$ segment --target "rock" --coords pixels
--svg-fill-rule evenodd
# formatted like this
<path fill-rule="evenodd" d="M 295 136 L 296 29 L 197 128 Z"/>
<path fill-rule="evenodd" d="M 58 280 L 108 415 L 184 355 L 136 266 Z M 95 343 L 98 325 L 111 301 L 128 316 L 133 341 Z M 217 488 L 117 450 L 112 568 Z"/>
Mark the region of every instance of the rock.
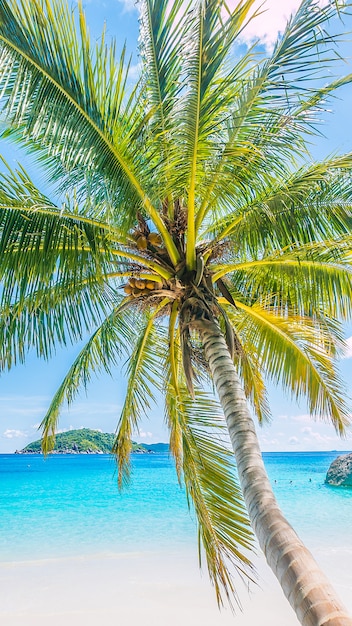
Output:
<path fill-rule="evenodd" d="M 326 476 L 325 483 L 333 486 L 337 486 L 352 487 L 352 453 L 347 454 L 339 456 L 332 462 L 330 466 Z"/>

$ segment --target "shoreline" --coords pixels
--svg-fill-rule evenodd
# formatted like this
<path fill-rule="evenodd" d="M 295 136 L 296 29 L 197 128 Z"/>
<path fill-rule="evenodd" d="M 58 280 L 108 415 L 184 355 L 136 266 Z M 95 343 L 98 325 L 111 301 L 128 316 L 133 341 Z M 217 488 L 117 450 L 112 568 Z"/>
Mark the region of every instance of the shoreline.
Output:
<path fill-rule="evenodd" d="M 1 599 L 0 620 L 10 626 L 45 626 L 50 621 L 51 626 L 96 626 L 97 620 L 110 620 L 127 621 L 132 626 L 139 626 L 141 622 L 149 626 L 165 626 L 165 615 L 170 626 L 177 626 L 181 623 L 209 626 L 250 626 L 259 623 L 264 626 L 298 626 L 298 621 L 262 555 L 254 559 L 259 576 L 257 585 L 250 583 L 247 590 L 242 582 L 237 583 L 243 611 L 237 610 L 234 616 L 228 607 L 218 611 L 214 590 L 210 584 L 206 567 L 199 572 L 196 549 L 177 551 L 154 551 L 117 553 L 112 552 L 26 561 L 8 561 L 0 564 L 0 593 Z M 351 581 L 345 578 L 344 573 L 349 569 L 350 555 L 345 554 L 345 562 L 341 563 L 341 554 L 326 554 L 315 555 L 329 573 L 333 584 L 351 612 L 352 602 L 350 598 Z"/>
<path fill-rule="evenodd" d="M 330 450 L 274 450 L 272 451 L 262 450 L 262 455 L 305 455 L 320 454 L 324 455 L 331 454 L 343 455 L 352 453 L 352 449 L 344 450 L 346 449 L 334 449 Z M 97 454 L 99 455 L 114 456 L 111 452 L 95 451 L 84 451 L 78 452 L 73 449 L 69 451 L 65 451 L 55 450 L 48 453 L 49 458 L 51 454 L 72 455 L 70 454 L 76 455 Z M 19 456 L 26 455 L 36 455 L 43 456 L 43 451 L 31 451 L 17 450 L 17 449 L 10 452 L 0 452 L 0 456 L 19 455 Z M 142 443 L 136 445 L 146 446 L 146 452 L 152 452 L 155 454 L 170 454 L 168 450 L 161 450 L 155 451 L 151 449 L 151 446 L 159 445 L 168 446 L 168 442 L 161 442 L 157 444 Z M 144 454 L 145 451 L 135 450 L 130 453 L 133 454 Z"/>

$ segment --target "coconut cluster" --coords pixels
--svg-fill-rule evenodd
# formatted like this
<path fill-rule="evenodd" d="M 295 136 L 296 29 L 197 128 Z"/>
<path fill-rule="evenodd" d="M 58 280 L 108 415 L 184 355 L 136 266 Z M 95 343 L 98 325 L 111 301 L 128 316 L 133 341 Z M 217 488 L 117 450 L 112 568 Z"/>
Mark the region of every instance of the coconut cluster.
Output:
<path fill-rule="evenodd" d="M 149 280 L 144 280 L 139 278 L 135 278 L 131 277 L 128 282 L 124 287 L 124 290 L 127 295 L 131 295 L 134 297 L 138 297 L 142 295 L 150 295 L 154 290 L 158 290 L 162 288 L 162 283 L 157 282 Z"/>
<path fill-rule="evenodd" d="M 136 243 L 138 249 L 142 251 L 143 250 L 147 250 L 149 244 L 152 246 L 157 248 L 162 246 L 162 239 L 159 234 L 154 232 L 150 232 L 147 236 L 137 231 L 134 236 Z"/>

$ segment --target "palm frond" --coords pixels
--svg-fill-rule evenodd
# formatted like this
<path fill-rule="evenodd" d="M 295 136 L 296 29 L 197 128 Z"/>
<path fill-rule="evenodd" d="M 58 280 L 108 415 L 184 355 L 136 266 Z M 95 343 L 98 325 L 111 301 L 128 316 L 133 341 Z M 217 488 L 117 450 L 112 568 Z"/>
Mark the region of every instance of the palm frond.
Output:
<path fill-rule="evenodd" d="M 199 557 L 201 562 L 202 549 L 204 549 L 210 577 L 215 587 L 218 603 L 222 604 L 225 596 L 232 605 L 232 597 L 240 604 L 234 581 L 229 569 L 230 564 L 234 567 L 236 572 L 242 579 L 253 578 L 255 574 L 246 552 L 253 549 L 253 538 L 240 489 L 237 483 L 233 459 L 225 434 L 225 426 L 217 403 L 205 393 L 197 389 L 192 400 L 184 384 L 179 384 L 176 391 L 169 380 L 169 385 L 166 389 L 166 410 L 168 423 L 176 424 L 182 441 L 182 465 L 184 482 L 189 504 L 195 511 L 199 526 Z"/>
<path fill-rule="evenodd" d="M 226 436 L 226 426 L 217 402 L 206 393 L 195 387 L 193 399 L 187 390 L 182 364 L 180 332 L 177 322 L 177 306 L 173 305 L 170 321 L 168 337 L 163 337 L 164 385 L 166 421 L 170 432 L 170 450 L 175 459 L 177 475 L 181 484 L 183 477 L 189 504 L 195 510 L 199 526 L 199 562 L 204 547 L 210 577 L 215 587 L 219 604 L 223 603 L 223 593 L 231 603 L 232 595 L 239 602 L 233 579 L 228 569 L 230 562 L 241 577 L 254 577 L 254 572 L 245 551 L 253 549 L 252 536 L 241 492 L 236 479 L 234 463 Z"/>
<path fill-rule="evenodd" d="M 130 473 L 130 454 L 132 447 L 132 431 L 138 431 L 139 422 L 143 414 L 146 414 L 154 397 L 155 389 L 160 388 L 160 355 L 155 347 L 159 344 L 156 337 L 157 331 L 155 327 L 156 317 L 165 306 L 169 304 L 169 299 L 164 299 L 150 315 L 145 315 L 144 319 L 135 321 L 134 339 L 128 344 L 131 351 L 128 357 L 126 372 L 127 380 L 127 387 L 124 404 L 119 420 L 116 438 L 112 450 L 116 456 L 118 468 L 118 483 L 120 488 L 129 481 Z"/>
<path fill-rule="evenodd" d="M 125 75 L 119 83 L 115 84 L 120 69 L 114 64 L 113 50 L 107 50 L 103 35 L 95 64 L 92 56 L 89 39 L 82 11 L 80 9 L 80 34 L 78 34 L 74 19 L 66 3 L 57 1 L 53 6 L 45 0 L 28 1 L 18 2 L 7 1 L 2 3 L 0 15 L 0 34 L 2 63 L 1 86 L 4 99 L 4 112 L 11 125 L 22 128 L 23 133 L 40 139 L 50 152 L 61 143 L 61 156 L 67 169 L 73 168 L 78 161 L 88 168 L 92 158 L 89 153 L 94 145 L 99 155 L 99 147 L 107 162 L 106 150 L 110 150 L 110 160 L 119 161 L 111 142 L 111 135 L 118 117 L 125 84 Z M 125 59 L 120 59 L 122 67 Z M 103 144 L 97 146 L 97 140 Z M 72 150 L 78 144 L 79 149 Z"/>
<path fill-rule="evenodd" d="M 74 171 L 75 187 L 81 178 L 85 181 L 87 171 L 104 178 L 121 209 L 120 216 L 131 223 L 131 206 L 135 210 L 143 207 L 162 235 L 174 263 L 178 261 L 178 253 L 160 215 L 151 202 L 144 186 L 146 169 L 138 141 L 132 139 L 137 127 L 143 120 L 142 114 L 121 110 L 126 88 L 125 51 L 116 65 L 114 43 L 110 49 L 106 47 L 104 33 L 99 46 L 92 50 L 82 8 L 79 4 L 79 33 L 66 1 L 59 0 L 52 6 L 49 0 L 5 0 L 0 8 L 0 96 L 3 102 L 2 110 L 8 126 L 16 129 L 18 138 L 22 137 L 25 144 L 29 139 L 45 148 L 49 156 L 59 154 L 66 171 Z"/>
<path fill-rule="evenodd" d="M 317 133 L 316 127 L 327 98 L 341 86 L 351 81 L 351 74 L 317 88 L 312 87 L 312 77 L 318 81 L 329 79 L 329 66 L 337 60 L 338 54 L 334 48 L 339 36 L 331 36 L 325 28 L 331 18 L 340 14 L 337 6 L 332 3 L 323 8 L 317 8 L 315 0 L 304 0 L 289 23 L 269 58 L 258 64 L 242 83 L 242 89 L 227 118 L 227 131 L 219 142 L 221 150 L 212 167 L 212 173 L 204 190 L 202 203 L 197 222 L 198 229 L 210 209 L 217 215 L 220 207 L 232 193 L 234 197 L 238 188 L 255 187 L 260 181 L 261 171 L 273 171 L 279 176 L 283 162 L 292 163 L 294 159 L 300 159 L 303 153 L 308 154 L 306 140 L 309 133 Z"/>
<path fill-rule="evenodd" d="M 182 371 L 181 348 L 180 331 L 177 325 L 178 315 L 178 303 L 174 302 L 172 308 L 169 321 L 168 346 L 165 346 L 165 354 L 167 355 L 166 372 L 166 378 L 171 387 L 174 392 L 171 396 L 165 392 L 166 416 L 166 420 L 170 435 L 169 443 L 170 447 L 170 451 L 175 461 L 176 472 L 180 483 L 182 474 L 183 456 L 182 433 L 180 422 L 178 418 L 177 405 L 179 393 L 179 383 L 180 371 Z"/>
<path fill-rule="evenodd" d="M 119 237 L 107 225 L 74 210 L 67 210 L 67 206 L 57 207 L 35 187 L 23 168 L 13 171 L 7 167 L 7 172 L 0 173 L 0 274 L 3 285 L 1 299 L 3 304 L 11 304 L 22 296 L 26 297 L 31 293 L 37 292 L 54 281 L 65 280 L 68 275 L 75 276 L 78 282 L 94 276 L 97 281 L 102 278 L 103 273 L 113 268 L 112 257 L 108 252 L 112 242 L 115 247 Z"/>
<path fill-rule="evenodd" d="M 153 133 L 156 169 L 153 178 L 161 191 L 164 202 L 167 202 L 167 210 L 169 217 L 173 218 L 173 207 L 172 200 L 169 196 L 170 188 L 168 180 L 171 173 L 175 147 L 171 140 L 174 123 L 173 119 L 182 83 L 181 78 L 181 58 L 179 52 L 179 48 L 187 30 L 186 23 L 189 7 L 185 5 L 184 0 L 177 0 L 170 5 L 156 0 L 144 0 L 140 4 L 140 36 L 139 45 L 142 63 L 142 81 L 146 103 L 146 107 L 150 112 L 149 132 Z"/>
<path fill-rule="evenodd" d="M 237 206 L 209 227 L 219 241 L 227 238 L 235 244 L 242 241 L 246 243 L 246 253 L 255 256 L 263 250 L 281 248 L 288 245 L 290 241 L 303 243 L 319 239 L 327 239 L 341 236 L 349 231 L 351 224 L 351 207 L 352 201 L 349 180 L 352 163 L 351 153 L 346 155 L 330 158 L 320 162 L 306 165 L 293 172 L 289 170 L 283 171 L 280 178 L 264 172 L 255 186 L 246 188 L 237 202 Z"/>
<path fill-rule="evenodd" d="M 34 349 L 38 357 L 48 359 L 54 355 L 57 345 L 73 344 L 82 339 L 97 326 L 116 304 L 119 299 L 115 290 L 89 276 L 80 283 L 74 277 L 70 277 L 65 281 L 54 282 L 33 292 L 17 301 L 11 304 L 7 303 L 0 308 L 0 370 L 9 369 L 20 362 L 24 362 L 30 350 Z"/>
<path fill-rule="evenodd" d="M 186 95 L 182 104 L 182 113 L 184 120 L 182 127 L 183 140 L 185 144 L 185 160 L 189 166 L 187 185 L 188 192 L 187 207 L 188 212 L 187 225 L 187 242 L 186 259 L 188 268 L 193 270 L 195 265 L 196 217 L 196 190 L 200 175 L 204 173 L 204 160 L 209 154 L 209 137 L 222 117 L 225 106 L 223 89 L 219 89 L 217 81 L 224 67 L 225 60 L 231 47 L 247 18 L 250 9 L 253 4 L 253 0 L 241 0 L 233 13 L 228 16 L 227 20 L 222 19 L 222 9 L 227 5 L 216 0 L 205 0 L 196 5 L 192 12 L 191 25 L 188 35 L 185 60 L 186 86 Z"/>
<path fill-rule="evenodd" d="M 61 407 L 66 400 L 70 404 L 76 396 L 81 387 L 86 387 L 94 373 L 99 373 L 103 368 L 107 373 L 112 374 L 112 369 L 126 349 L 126 344 L 131 343 L 134 332 L 134 328 L 132 320 L 126 312 L 126 301 L 122 301 L 120 305 L 108 316 L 94 333 L 81 351 L 66 375 L 55 395 L 45 416 L 40 426 L 42 430 L 42 446 L 44 454 L 49 452 L 54 448 L 55 435 Z"/>
<path fill-rule="evenodd" d="M 288 315 L 284 317 L 271 310 L 269 306 L 265 308 L 257 304 L 250 306 L 234 297 L 238 312 L 225 301 L 223 303 L 234 326 L 235 332 L 247 352 L 255 354 L 262 372 L 277 384 L 280 383 L 286 391 L 296 399 L 303 397 L 307 400 L 311 415 L 332 422 L 338 433 L 343 434 L 350 420 L 340 378 L 335 368 L 333 359 L 336 353 L 336 345 L 343 345 L 342 333 L 338 326 L 314 319 Z"/>
<path fill-rule="evenodd" d="M 339 240 L 329 241 L 292 248 L 255 260 L 234 264 L 225 264 L 214 275 L 214 280 L 226 274 L 234 290 L 239 293 L 249 302 L 268 302 L 268 294 L 271 294 L 271 306 L 284 316 L 288 306 L 293 313 L 303 316 L 320 316 L 323 307 L 326 316 L 341 319 L 349 319 L 352 314 L 351 304 L 349 296 L 352 288 L 352 269 L 351 265 L 352 249 L 352 241 L 349 237 Z"/>

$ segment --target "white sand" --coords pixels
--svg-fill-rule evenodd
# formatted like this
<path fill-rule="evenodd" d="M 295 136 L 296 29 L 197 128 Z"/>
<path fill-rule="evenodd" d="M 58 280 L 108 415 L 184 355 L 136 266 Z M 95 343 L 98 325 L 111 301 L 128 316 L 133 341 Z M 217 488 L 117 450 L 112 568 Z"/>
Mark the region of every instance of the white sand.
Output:
<path fill-rule="evenodd" d="M 200 575 L 195 553 L 186 550 L 180 553 L 134 553 L 89 556 L 67 559 L 58 559 L 0 564 L 0 623 L 9 626 L 95 626 L 105 623 L 153 626 L 231 626 L 283 626 L 297 626 L 298 621 L 283 595 L 274 577 L 262 558 L 256 562 L 260 577 L 260 587 L 251 586 L 250 594 L 241 586 L 242 613 L 237 611 L 235 617 L 228 608 L 219 612 L 216 604 L 215 595 L 205 571 Z M 317 557 L 324 567 L 346 605 L 352 612 L 352 575 L 350 569 L 351 555 L 322 552 Z"/>

